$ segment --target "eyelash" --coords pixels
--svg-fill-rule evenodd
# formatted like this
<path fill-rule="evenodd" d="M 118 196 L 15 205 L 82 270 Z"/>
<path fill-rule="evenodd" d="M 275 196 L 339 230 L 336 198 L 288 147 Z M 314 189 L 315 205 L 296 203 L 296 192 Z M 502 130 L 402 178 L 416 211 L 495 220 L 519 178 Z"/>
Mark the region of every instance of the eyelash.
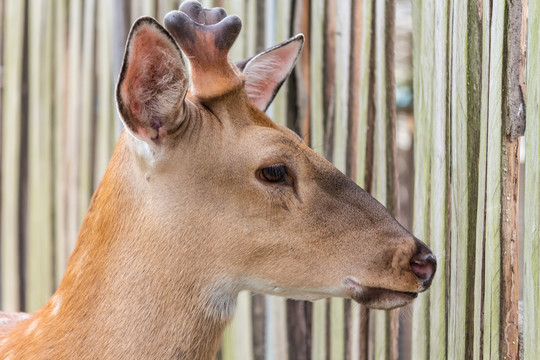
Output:
<path fill-rule="evenodd" d="M 272 183 L 286 183 L 288 175 L 285 165 L 279 164 L 278 165 L 274 165 L 263 168 L 258 171 L 258 175 L 259 179 L 265 182 Z"/>

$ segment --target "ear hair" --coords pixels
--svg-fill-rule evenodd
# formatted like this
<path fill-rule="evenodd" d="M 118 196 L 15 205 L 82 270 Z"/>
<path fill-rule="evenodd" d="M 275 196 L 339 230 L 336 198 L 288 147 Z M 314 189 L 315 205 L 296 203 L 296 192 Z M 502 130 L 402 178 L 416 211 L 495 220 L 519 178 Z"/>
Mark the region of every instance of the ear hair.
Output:
<path fill-rule="evenodd" d="M 286 41 L 264 51 L 250 59 L 241 61 L 236 63 L 246 77 L 245 86 L 246 91 L 251 102 L 261 110 L 265 111 L 268 107 L 281 87 L 292 71 L 302 48 L 304 41 L 304 37 L 301 33 Z"/>
<path fill-rule="evenodd" d="M 149 17 L 142 17 L 137 20 L 132 27 L 127 42 L 123 64 L 118 83 L 116 92 L 118 110 L 125 125 L 134 136 L 149 143 L 158 143 L 167 133 L 176 128 L 183 119 L 183 106 L 188 84 L 188 73 L 180 49 L 168 32 L 156 21 Z"/>

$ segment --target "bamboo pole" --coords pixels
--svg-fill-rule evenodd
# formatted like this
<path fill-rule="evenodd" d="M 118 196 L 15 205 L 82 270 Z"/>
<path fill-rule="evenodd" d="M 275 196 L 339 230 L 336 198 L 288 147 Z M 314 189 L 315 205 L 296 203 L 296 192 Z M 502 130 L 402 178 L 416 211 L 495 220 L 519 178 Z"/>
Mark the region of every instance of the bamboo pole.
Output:
<path fill-rule="evenodd" d="M 433 44 L 434 10 L 432 1 L 415 0 L 413 4 L 412 12 L 413 18 L 413 74 L 414 104 L 414 121 L 415 125 L 414 138 L 414 203 L 413 234 L 421 240 L 429 239 L 429 190 L 431 166 L 430 156 L 432 107 L 430 85 L 433 74 Z M 421 294 L 413 305 L 412 333 L 412 352 L 417 360 L 428 359 L 430 349 L 428 336 L 430 332 L 429 325 L 429 294 Z"/>
<path fill-rule="evenodd" d="M 524 312 L 523 316 L 524 322 L 523 336 L 524 342 L 524 359 L 532 359 L 540 353 L 540 201 L 540 147 L 540 79 L 537 72 L 540 67 L 540 3 L 529 0 L 528 5 L 527 69 L 527 106 L 526 111 L 527 125 L 525 143 L 526 148 L 524 212 L 524 280 L 523 284 L 524 302 Z"/>
<path fill-rule="evenodd" d="M 482 73 L 481 96 L 481 117 L 479 157 L 478 170 L 479 168 L 478 181 L 478 205 L 476 233 L 476 248 L 474 296 L 474 313 L 483 315 L 474 317 L 473 356 L 476 359 L 483 358 L 484 339 L 483 335 L 484 331 L 484 298 L 486 278 L 484 277 L 486 262 L 485 250 L 486 242 L 485 230 L 486 228 L 486 206 L 487 198 L 486 194 L 487 172 L 487 156 L 489 99 L 490 65 L 490 35 L 489 16 L 489 4 L 485 4 L 488 8 L 482 12 Z"/>
<path fill-rule="evenodd" d="M 116 138 L 114 135 L 114 123 L 115 107 L 113 91 L 114 87 L 112 72 L 113 72 L 113 58 L 112 54 L 113 48 L 111 38 L 113 19 L 112 15 L 113 13 L 112 2 L 105 0 L 98 0 L 97 6 L 96 43 L 96 58 L 95 69 L 97 80 L 96 102 L 97 106 L 95 130 L 95 137 L 92 146 L 93 156 L 95 160 L 93 166 L 93 188 L 97 187 L 107 167 Z"/>
<path fill-rule="evenodd" d="M 67 238 L 66 216 L 66 170 L 65 166 L 66 162 L 66 156 L 65 152 L 67 145 L 66 129 L 68 120 L 67 115 L 68 102 L 66 100 L 68 96 L 67 77 L 67 59 L 68 51 L 66 46 L 67 42 L 67 0 L 60 0 L 55 3 L 54 40 L 55 44 L 54 55 L 54 104 L 53 135 L 54 139 L 53 150 L 54 178 L 54 210 L 53 214 L 54 220 L 53 230 L 55 247 L 54 258 L 55 256 L 55 262 L 54 266 L 55 270 L 55 285 L 58 286 L 63 276 L 66 266 L 69 253 L 69 242 Z"/>
<path fill-rule="evenodd" d="M 500 347 L 500 319 L 501 301 L 500 297 L 501 285 L 501 232 L 501 192 L 502 124 L 502 75 L 503 61 L 505 0 L 493 1 L 493 9 L 489 8 L 488 4 L 484 4 L 484 11 L 492 20 L 485 25 L 490 26 L 490 39 L 488 100 L 487 117 L 488 124 L 487 133 L 487 143 L 486 196 L 485 210 L 486 214 L 485 235 L 485 275 L 483 353 L 483 358 L 498 358 Z"/>
<path fill-rule="evenodd" d="M 79 135 L 79 152 L 78 193 L 79 197 L 78 202 L 78 224 L 81 224 L 90 202 L 90 198 L 93 192 L 93 162 L 92 149 L 93 127 L 95 121 L 94 104 L 94 80 L 95 58 L 95 31 L 96 9 L 96 0 L 88 0 L 84 2 L 83 23 L 82 61 L 81 64 L 81 115 L 78 121 L 80 122 Z"/>
<path fill-rule="evenodd" d="M 69 4 L 69 21 L 68 30 L 69 38 L 68 46 L 69 50 L 68 59 L 68 91 L 67 96 L 68 110 L 66 130 L 65 134 L 67 141 L 65 152 L 66 185 L 65 189 L 66 193 L 66 236 L 67 240 L 65 253 L 70 254 L 76 243 L 80 220 L 79 213 L 79 186 L 78 182 L 79 162 L 79 146 L 81 106 L 81 98 L 80 94 L 81 88 L 81 45 L 82 31 L 81 27 L 82 5 L 82 0 L 71 0 Z"/>
<path fill-rule="evenodd" d="M 450 269 L 449 296 L 451 300 L 448 312 L 449 341 L 448 358 L 467 358 L 472 356 L 472 329 L 473 319 L 470 315 L 474 308 L 473 290 L 474 256 L 474 244 L 476 229 L 478 178 L 477 170 L 478 158 L 478 135 L 480 123 L 479 92 L 471 90 L 480 87 L 479 43 L 475 37 L 478 31 L 478 9 L 470 8 L 466 2 L 454 1 L 453 6 L 452 38 L 451 87 L 450 103 L 451 123 L 451 177 L 452 181 L 450 189 L 451 207 Z"/>
<path fill-rule="evenodd" d="M 20 298 L 19 245 L 20 235 L 19 231 L 20 187 L 20 178 L 19 165 L 20 159 L 21 115 L 22 71 L 24 15 L 25 7 L 23 1 L 13 0 L 5 0 L 5 48 L 9 50 L 4 52 L 4 85 L 7 90 L 3 92 L 3 119 L 10 119 L 3 122 L 2 157 L 2 211 L 1 245 L 2 261 L 2 307 L 4 311 L 13 311 L 20 310 Z"/>
<path fill-rule="evenodd" d="M 310 31 L 311 35 L 310 74 L 311 84 L 310 99 L 311 97 L 310 106 L 311 121 L 310 130 L 310 143 L 312 148 L 320 154 L 324 154 L 324 117 L 323 96 L 324 82 L 323 78 L 324 56 L 323 52 L 324 48 L 323 37 L 324 39 L 324 0 L 315 0 L 311 2 L 311 24 Z"/>
<path fill-rule="evenodd" d="M 521 39 L 523 18 L 522 13 L 522 1 L 509 1 L 504 15 L 505 36 L 503 70 L 503 106 L 502 123 L 504 134 L 502 139 L 501 208 L 501 295 L 500 342 L 499 355 L 507 359 L 518 359 L 519 332 L 518 325 L 519 300 L 518 251 L 518 219 L 520 155 L 520 137 L 524 135 L 525 127 L 525 107 L 520 82 Z"/>
<path fill-rule="evenodd" d="M 51 94 L 52 66 L 52 6 L 50 2 L 39 1 L 34 3 L 28 8 L 29 16 L 29 118 L 28 122 L 29 144 L 29 167 L 28 171 L 29 181 L 28 245 L 26 255 L 27 259 L 26 307 L 27 311 L 34 311 L 43 306 L 53 291 L 52 234 L 51 222 L 52 218 L 51 143 L 51 112 L 52 98 Z"/>
<path fill-rule="evenodd" d="M 430 289 L 429 315 L 429 359 L 447 359 L 447 312 L 448 306 L 446 302 L 447 282 L 447 258 L 449 243 L 449 191 L 449 156 L 449 108 L 448 98 L 449 88 L 449 67 L 448 46 L 449 40 L 448 31 L 449 15 L 448 17 L 449 2 L 445 0 L 435 2 L 434 7 L 435 16 L 434 21 L 439 25 L 434 27 L 434 74 L 432 84 L 434 89 L 433 96 L 433 110 L 431 156 L 430 186 L 429 190 L 431 199 L 430 208 L 430 235 L 429 244 L 438 261 L 437 268 L 437 276 Z"/>

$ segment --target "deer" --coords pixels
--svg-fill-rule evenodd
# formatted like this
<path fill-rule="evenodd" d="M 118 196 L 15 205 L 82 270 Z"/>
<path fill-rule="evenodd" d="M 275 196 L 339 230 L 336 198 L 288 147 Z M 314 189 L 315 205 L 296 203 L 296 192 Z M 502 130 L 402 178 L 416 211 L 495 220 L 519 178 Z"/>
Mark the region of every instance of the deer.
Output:
<path fill-rule="evenodd" d="M 210 359 L 216 356 L 224 330 L 234 315 L 237 295 L 242 290 L 308 301 L 330 297 L 349 298 L 372 309 L 391 309 L 411 303 L 419 293 L 428 289 L 436 271 L 437 260 L 428 247 L 405 229 L 379 202 L 302 141 L 296 133 L 273 122 L 264 112 L 294 67 L 305 40 L 301 34 L 235 64 L 228 58 L 230 49 L 241 30 L 242 20 L 220 8 L 205 9 L 196 1 L 186 1 L 165 16 L 163 25 L 149 16 L 137 19 L 129 32 L 123 62 L 116 89 L 117 108 L 125 128 L 119 138 L 108 167 L 92 198 L 60 286 L 47 303 L 35 313 L 0 313 L 0 358 L 5 360 L 26 359 Z"/>

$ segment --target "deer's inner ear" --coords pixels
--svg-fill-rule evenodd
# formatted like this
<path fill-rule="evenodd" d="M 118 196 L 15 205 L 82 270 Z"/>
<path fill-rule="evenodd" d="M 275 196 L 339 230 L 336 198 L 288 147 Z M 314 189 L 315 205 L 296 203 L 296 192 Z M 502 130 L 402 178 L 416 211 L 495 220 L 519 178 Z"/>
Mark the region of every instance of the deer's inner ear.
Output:
<path fill-rule="evenodd" d="M 182 54 L 176 43 L 164 28 L 155 19 L 144 17 L 137 20 L 132 27 L 126 47 L 123 63 L 116 94 L 118 107 L 122 120 L 130 132 L 139 139 L 151 144 L 159 144 L 163 142 L 169 132 L 177 128 L 184 117 L 184 101 L 188 86 L 188 74 Z"/>
<path fill-rule="evenodd" d="M 300 34 L 284 42 L 266 50 L 250 59 L 239 62 L 236 64 L 243 72 L 245 76 L 245 86 L 250 102 L 263 111 L 267 109 L 280 88 L 291 72 L 296 62 L 302 48 L 304 41 L 304 36 Z"/>

